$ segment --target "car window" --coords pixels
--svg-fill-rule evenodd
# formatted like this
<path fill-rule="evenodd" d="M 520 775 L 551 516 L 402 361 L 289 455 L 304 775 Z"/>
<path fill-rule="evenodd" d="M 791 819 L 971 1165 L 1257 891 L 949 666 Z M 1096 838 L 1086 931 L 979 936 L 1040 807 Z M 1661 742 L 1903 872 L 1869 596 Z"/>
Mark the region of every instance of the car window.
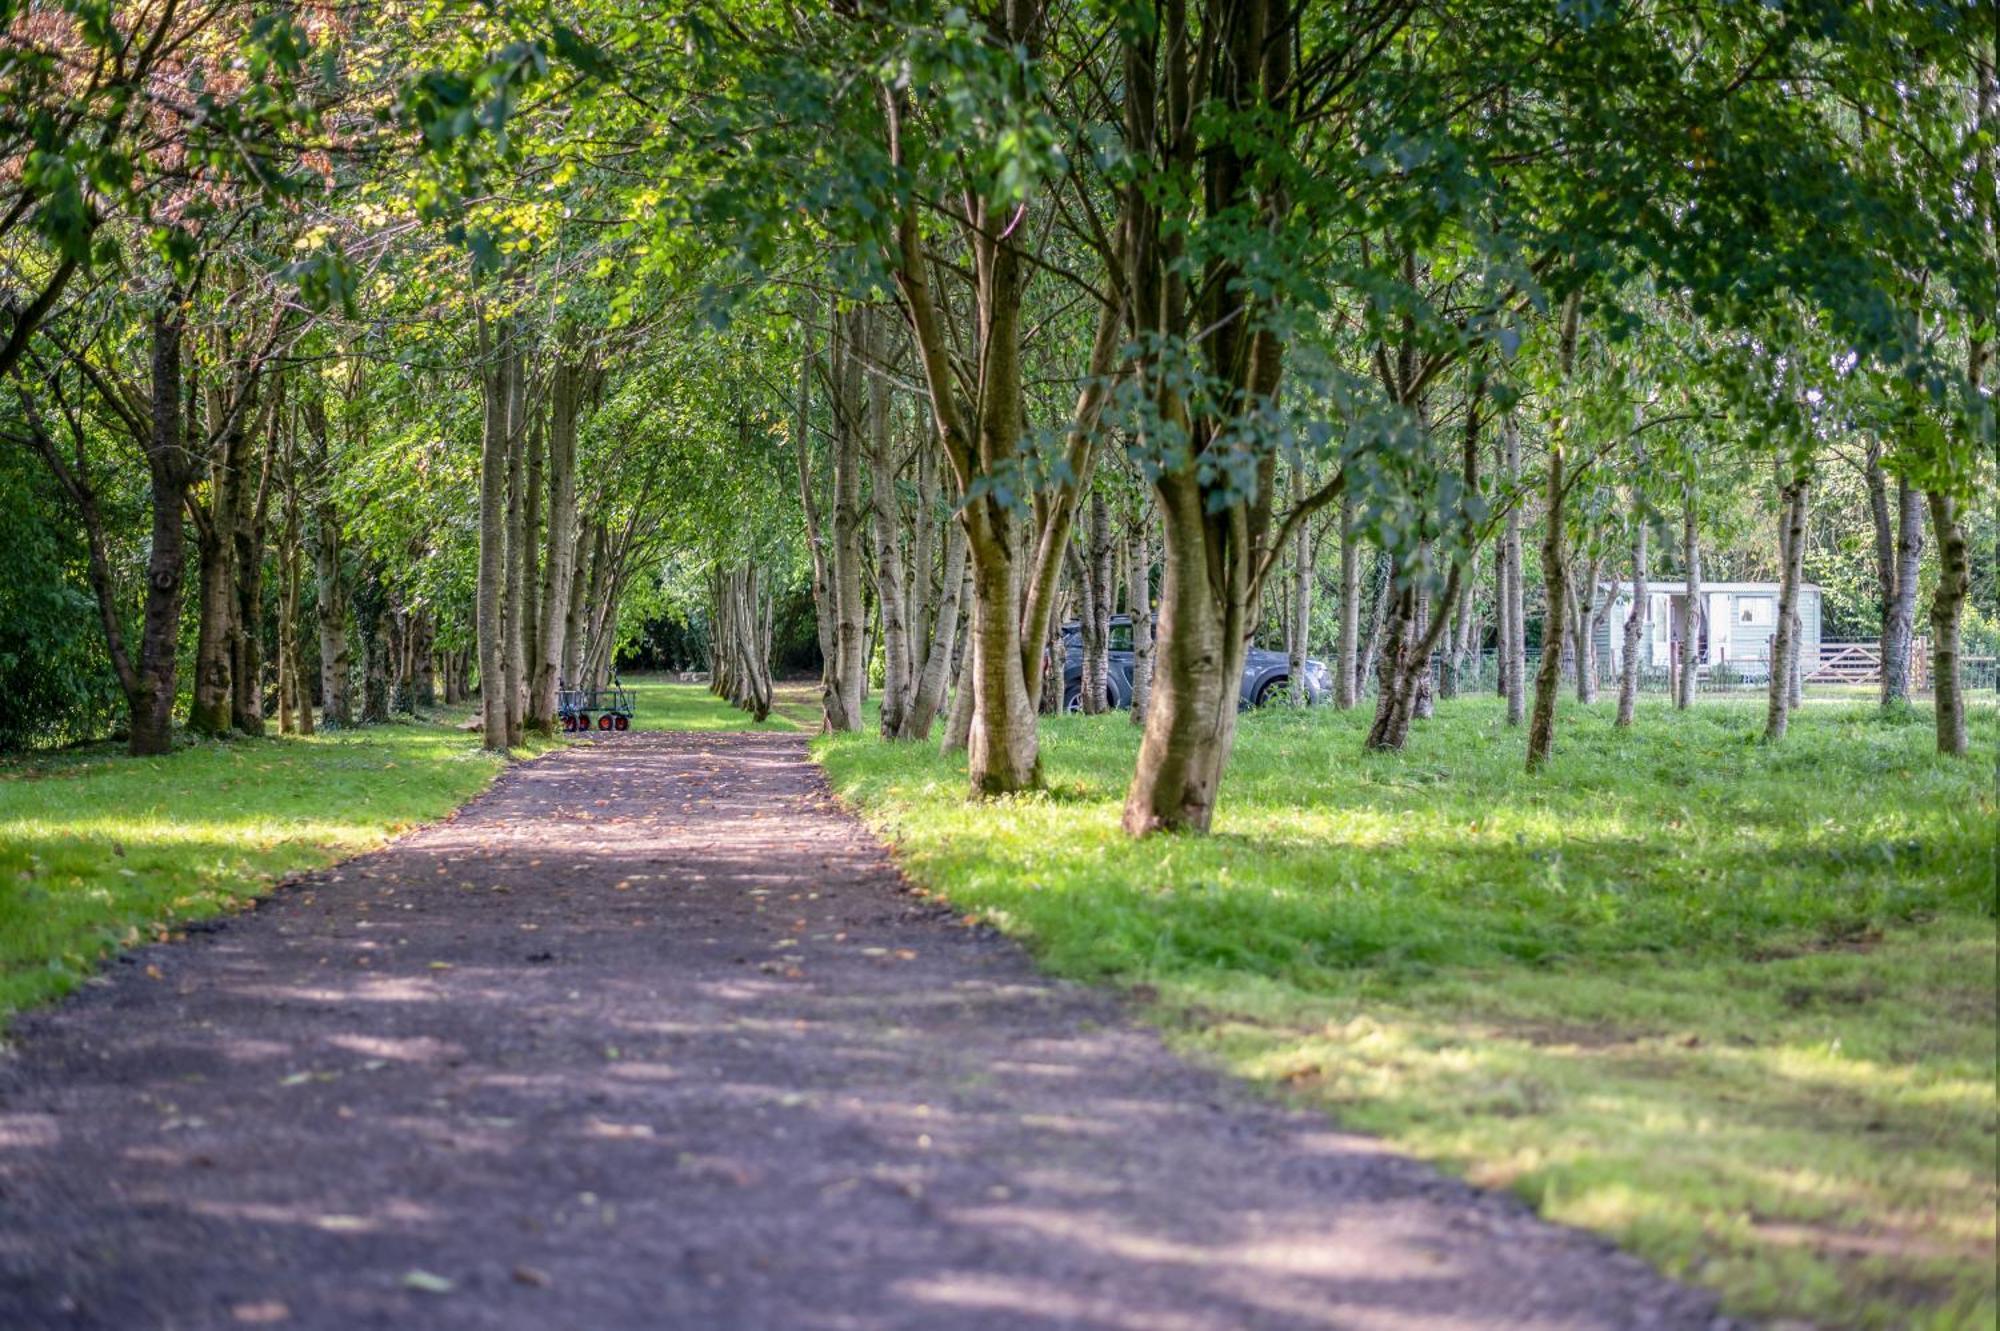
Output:
<path fill-rule="evenodd" d="M 1113 624 L 1110 631 L 1110 650 L 1115 651 L 1128 652 L 1133 650 L 1132 637 L 1132 630 L 1130 624 Z"/>

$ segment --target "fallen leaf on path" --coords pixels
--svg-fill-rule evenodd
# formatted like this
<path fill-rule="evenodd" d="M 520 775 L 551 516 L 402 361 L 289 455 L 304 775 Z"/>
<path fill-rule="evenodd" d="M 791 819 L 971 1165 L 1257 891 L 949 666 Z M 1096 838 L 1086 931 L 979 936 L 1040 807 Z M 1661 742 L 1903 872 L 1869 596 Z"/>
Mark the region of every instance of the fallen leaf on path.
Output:
<path fill-rule="evenodd" d="M 231 1308 L 232 1320 L 240 1323 L 256 1325 L 268 1325 L 290 1320 L 290 1310 L 285 1303 L 274 1299 L 236 1304 Z"/>
<path fill-rule="evenodd" d="M 607 1140 L 633 1140 L 652 1139 L 656 1133 L 650 1125 L 642 1123 L 616 1123 L 593 1118 L 586 1125 L 586 1135 Z"/>
<path fill-rule="evenodd" d="M 455 1280 L 420 1269 L 412 1269 L 403 1276 L 401 1281 L 402 1287 L 429 1293 L 442 1294 L 451 1292 L 455 1287 Z"/>
<path fill-rule="evenodd" d="M 521 1265 L 513 1268 L 512 1277 L 516 1283 L 536 1288 L 546 1288 L 551 1284 L 551 1278 L 546 1272 L 531 1266 Z"/>

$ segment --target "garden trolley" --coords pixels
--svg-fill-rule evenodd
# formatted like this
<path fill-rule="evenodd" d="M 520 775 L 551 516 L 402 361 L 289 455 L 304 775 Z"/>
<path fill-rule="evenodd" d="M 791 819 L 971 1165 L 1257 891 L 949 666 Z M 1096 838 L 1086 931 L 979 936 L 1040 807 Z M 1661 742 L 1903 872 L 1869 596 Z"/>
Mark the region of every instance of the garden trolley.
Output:
<path fill-rule="evenodd" d="M 558 689 L 558 713 L 564 733 L 580 733 L 592 730 L 594 717 L 596 730 L 622 732 L 629 729 L 634 712 L 635 700 L 633 691 L 622 686 L 615 677 L 608 688 L 575 689 L 564 687 Z"/>

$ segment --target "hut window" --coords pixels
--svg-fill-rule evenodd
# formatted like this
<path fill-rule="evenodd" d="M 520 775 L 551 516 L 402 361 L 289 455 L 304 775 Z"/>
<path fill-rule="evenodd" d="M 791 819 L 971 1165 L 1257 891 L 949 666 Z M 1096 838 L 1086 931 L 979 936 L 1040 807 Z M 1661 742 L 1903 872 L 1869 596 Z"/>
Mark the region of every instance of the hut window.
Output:
<path fill-rule="evenodd" d="M 1768 597 L 1751 597 L 1741 599 L 1738 604 L 1740 622 L 1747 625 L 1767 627 L 1774 623 L 1774 607 L 1772 599 Z"/>

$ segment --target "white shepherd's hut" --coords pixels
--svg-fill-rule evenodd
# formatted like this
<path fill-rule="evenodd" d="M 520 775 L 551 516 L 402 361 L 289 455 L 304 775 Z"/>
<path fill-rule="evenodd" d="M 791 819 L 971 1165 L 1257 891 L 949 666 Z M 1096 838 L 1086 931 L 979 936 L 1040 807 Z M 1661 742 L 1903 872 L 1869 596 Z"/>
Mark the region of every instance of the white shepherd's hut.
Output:
<path fill-rule="evenodd" d="M 1780 589 L 1777 583 L 1720 582 L 1703 584 L 1693 632 L 1697 635 L 1698 659 L 1711 675 L 1722 668 L 1748 683 L 1768 678 L 1771 643 L 1776 631 Z M 1678 660 L 1682 636 L 1690 630 L 1685 621 L 1685 582 L 1649 582 L 1650 621 L 1641 645 L 1641 671 L 1664 672 Z M 1622 670 L 1623 628 L 1631 610 L 1633 585 L 1626 582 L 1602 584 L 1599 595 L 1610 599 L 1610 609 L 1598 631 L 1598 652 L 1608 675 Z M 1797 607 L 1802 626 L 1802 671 L 1809 676 L 1819 667 L 1821 632 L 1821 595 L 1817 585 L 1800 583 Z"/>

